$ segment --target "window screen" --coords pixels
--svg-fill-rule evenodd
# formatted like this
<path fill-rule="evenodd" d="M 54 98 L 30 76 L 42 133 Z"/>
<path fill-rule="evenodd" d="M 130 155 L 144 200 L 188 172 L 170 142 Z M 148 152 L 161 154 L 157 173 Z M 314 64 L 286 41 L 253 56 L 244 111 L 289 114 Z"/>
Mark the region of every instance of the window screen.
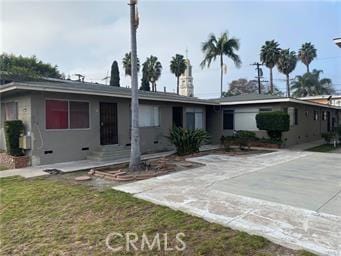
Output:
<path fill-rule="evenodd" d="M 89 128 L 89 103 L 87 102 L 81 102 L 71 101 L 69 106 L 70 108 L 70 128 L 73 129 Z"/>

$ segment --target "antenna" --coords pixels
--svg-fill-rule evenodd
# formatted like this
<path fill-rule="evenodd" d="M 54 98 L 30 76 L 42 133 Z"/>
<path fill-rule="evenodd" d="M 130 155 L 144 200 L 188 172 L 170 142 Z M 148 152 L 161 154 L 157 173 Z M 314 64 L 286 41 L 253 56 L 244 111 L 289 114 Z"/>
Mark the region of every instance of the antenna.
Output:
<path fill-rule="evenodd" d="M 112 78 L 111 77 L 110 75 L 109 77 L 109 72 L 108 70 L 106 76 L 102 79 L 100 79 L 105 81 L 105 85 L 109 84 L 108 83 L 108 79 Z"/>
<path fill-rule="evenodd" d="M 80 82 L 84 82 L 85 76 L 81 74 L 75 74 L 73 75 L 78 77 L 78 81 Z"/>

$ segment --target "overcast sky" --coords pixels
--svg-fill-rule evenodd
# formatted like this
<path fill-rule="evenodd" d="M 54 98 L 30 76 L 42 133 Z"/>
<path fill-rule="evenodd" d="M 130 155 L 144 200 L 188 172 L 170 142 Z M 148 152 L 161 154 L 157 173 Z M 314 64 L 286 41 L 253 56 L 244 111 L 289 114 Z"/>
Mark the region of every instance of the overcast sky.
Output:
<path fill-rule="evenodd" d="M 139 3 L 140 25 L 138 29 L 138 55 L 142 63 L 150 55 L 157 55 L 163 66 L 163 72 L 157 84 L 160 91 L 165 85 L 168 91 L 174 91 L 176 87 L 176 80 L 169 70 L 170 58 L 177 53 L 185 55 L 186 47 L 193 66 L 195 96 L 206 98 L 219 96 L 220 84 L 219 62 L 214 63 L 209 69 L 200 70 L 200 63 L 203 57 L 201 50 L 201 43 L 206 40 L 210 33 L 220 34 L 228 29 L 230 36 L 240 39 L 241 47 L 239 53 L 243 63 L 240 69 L 235 68 L 232 62 L 227 61 L 228 71 L 224 78 L 224 89 L 226 90 L 231 80 L 241 78 L 253 79 L 256 73 L 251 63 L 259 60 L 259 49 L 265 41 L 273 39 L 277 40 L 282 48 L 288 48 L 297 51 L 303 42 L 312 42 L 318 50 L 318 58 L 312 63 L 311 68 L 323 69 L 323 76 L 332 79 L 338 90 L 341 90 L 341 48 L 337 48 L 331 39 L 341 36 L 341 1 L 289 1 L 285 2 L 267 1 L 153 1 L 141 0 Z M 5 1 L 1 0 L 1 15 L 0 19 L 1 39 L 1 51 L 28 56 L 35 55 L 44 61 L 58 65 L 60 70 L 66 74 L 80 73 L 85 75 L 87 81 L 101 81 L 110 69 L 113 60 L 119 60 L 121 76 L 121 86 L 129 85 L 130 79 L 124 77 L 121 59 L 129 49 L 129 9 L 126 1 Z M 282 80 L 286 77 L 276 71 L 274 77 L 277 86 L 284 90 L 285 86 Z M 292 77 L 305 71 L 303 63 L 298 63 L 296 70 L 292 73 Z M 264 68 L 264 78 L 268 80 L 268 70 Z"/>

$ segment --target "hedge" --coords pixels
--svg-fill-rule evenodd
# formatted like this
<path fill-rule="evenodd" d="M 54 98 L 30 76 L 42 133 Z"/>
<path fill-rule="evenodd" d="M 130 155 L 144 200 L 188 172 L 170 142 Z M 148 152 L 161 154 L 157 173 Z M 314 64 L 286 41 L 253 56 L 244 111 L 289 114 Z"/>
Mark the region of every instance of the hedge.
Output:
<path fill-rule="evenodd" d="M 274 139 L 281 140 L 282 135 L 282 131 L 283 132 L 289 131 L 290 127 L 290 118 L 288 114 L 284 112 L 279 111 L 275 111 L 273 112 L 263 112 L 256 115 L 257 128 L 261 130 L 265 130 L 267 131 L 270 138 Z"/>
<path fill-rule="evenodd" d="M 5 121 L 5 132 L 6 144 L 7 152 L 9 155 L 16 156 L 20 156 L 24 155 L 24 154 L 23 150 L 19 148 L 19 138 L 22 133 L 23 135 L 24 129 L 24 125 L 22 121 L 20 120 L 12 120 L 10 121 Z"/>

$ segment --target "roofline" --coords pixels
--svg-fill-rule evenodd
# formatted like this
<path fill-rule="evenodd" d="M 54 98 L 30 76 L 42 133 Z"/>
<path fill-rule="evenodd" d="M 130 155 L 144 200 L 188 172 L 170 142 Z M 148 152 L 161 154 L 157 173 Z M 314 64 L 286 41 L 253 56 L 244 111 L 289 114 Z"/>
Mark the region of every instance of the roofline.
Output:
<path fill-rule="evenodd" d="M 337 109 L 341 109 L 341 107 L 330 105 L 323 104 L 305 100 L 290 98 L 281 98 L 258 100 L 238 101 L 222 102 L 218 101 L 202 100 L 192 100 L 170 99 L 160 98 L 157 96 L 143 96 L 139 95 L 138 99 L 145 100 L 173 102 L 193 104 L 224 106 L 235 105 L 242 105 L 259 104 L 266 103 L 264 104 L 273 103 L 293 103 L 302 104 L 320 107 Z M 13 82 L 9 84 L 8 83 L 6 88 L 0 88 L 0 93 L 16 90 L 24 90 L 39 91 L 52 92 L 67 93 L 89 95 L 102 96 L 106 96 L 124 98 L 131 98 L 131 95 L 127 94 L 119 94 L 102 92 L 91 92 L 84 90 L 61 89 L 49 88 L 35 88 L 31 87 L 27 84 L 21 83 L 17 85 Z"/>
<path fill-rule="evenodd" d="M 16 85 L 12 82 L 13 83 L 8 84 L 6 88 L 1 88 L 0 86 L 0 93 L 2 93 L 15 90 L 27 90 L 34 91 L 55 92 L 64 93 L 81 94 L 85 95 L 106 96 L 124 98 L 131 98 L 131 95 L 127 94 L 114 93 L 102 92 L 97 92 L 81 90 L 66 89 L 46 88 L 41 88 L 26 87 L 30 85 L 28 85 L 24 83 L 20 83 L 23 85 Z M 181 99 L 162 98 L 157 96 L 147 96 L 139 95 L 138 98 L 142 100 L 162 101 L 171 102 L 176 102 L 192 104 L 211 105 L 219 105 L 216 103 L 211 101 L 203 100 L 197 100 L 193 98 L 191 100 Z"/>
<path fill-rule="evenodd" d="M 298 99 L 290 98 L 280 98 L 278 99 L 271 99 L 257 100 L 241 101 L 221 102 L 220 101 L 220 105 L 224 106 L 233 105 L 245 105 L 256 104 L 267 103 L 265 104 L 272 103 L 284 103 L 282 102 L 291 103 L 295 103 L 308 105 L 322 107 L 328 108 L 341 109 L 341 108 L 336 106 L 323 104 L 307 101 L 302 100 Z"/>
<path fill-rule="evenodd" d="M 331 96 L 331 99 L 336 99 L 341 98 L 341 95 L 320 95 L 318 96 L 309 96 L 297 98 L 301 100 L 306 100 L 321 99 L 327 99 Z"/>

